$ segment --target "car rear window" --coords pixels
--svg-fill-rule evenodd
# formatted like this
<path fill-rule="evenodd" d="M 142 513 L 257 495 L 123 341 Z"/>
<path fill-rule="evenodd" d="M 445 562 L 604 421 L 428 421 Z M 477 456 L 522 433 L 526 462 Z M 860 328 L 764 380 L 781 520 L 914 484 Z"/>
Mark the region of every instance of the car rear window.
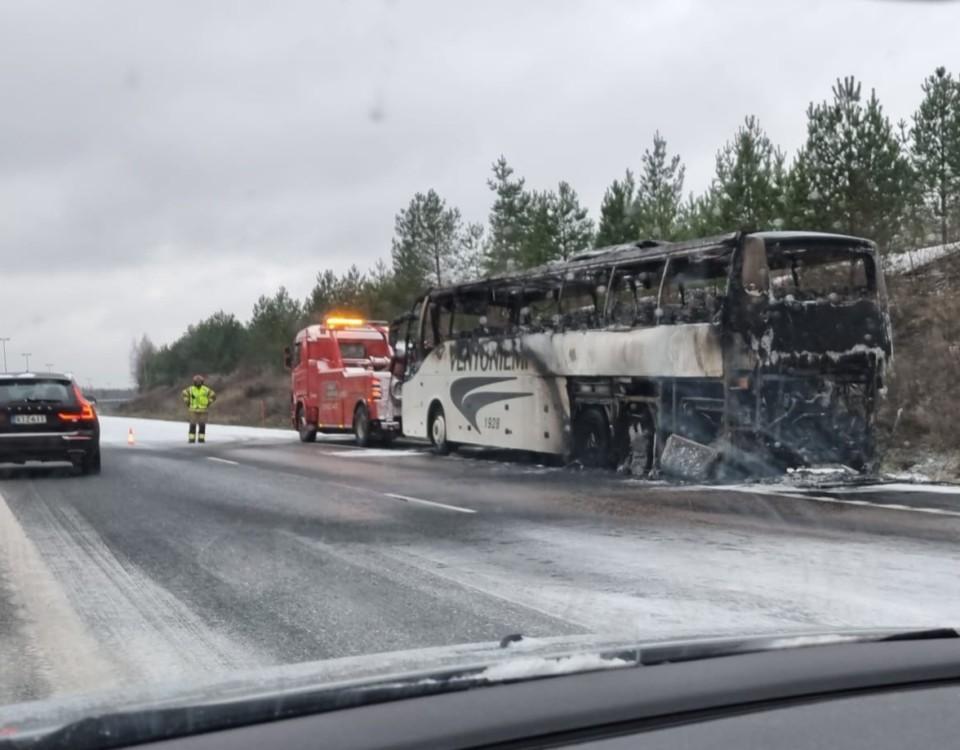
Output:
<path fill-rule="evenodd" d="M 33 378 L 0 380 L 0 404 L 25 403 L 35 402 L 42 403 L 74 403 L 74 393 L 70 381 L 54 379 Z"/>

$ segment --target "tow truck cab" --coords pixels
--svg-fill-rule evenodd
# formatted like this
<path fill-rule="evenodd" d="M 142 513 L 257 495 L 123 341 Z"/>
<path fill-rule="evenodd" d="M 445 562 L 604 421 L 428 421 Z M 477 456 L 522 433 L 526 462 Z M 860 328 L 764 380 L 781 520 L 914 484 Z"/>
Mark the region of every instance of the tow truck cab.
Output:
<path fill-rule="evenodd" d="M 390 395 L 390 365 L 393 354 L 385 324 L 349 317 L 328 317 L 323 324 L 311 325 L 298 332 L 291 347 L 285 351 L 286 366 L 291 370 L 291 421 L 303 442 L 313 442 L 317 433 L 354 432 L 359 445 L 367 445 L 372 439 L 389 440 L 400 433 L 399 411 Z"/>

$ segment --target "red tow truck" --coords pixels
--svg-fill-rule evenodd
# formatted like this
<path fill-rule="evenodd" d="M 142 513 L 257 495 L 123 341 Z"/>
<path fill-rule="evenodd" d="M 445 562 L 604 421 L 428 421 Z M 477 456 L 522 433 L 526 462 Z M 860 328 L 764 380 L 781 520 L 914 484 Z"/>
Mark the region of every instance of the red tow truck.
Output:
<path fill-rule="evenodd" d="M 391 365 L 393 354 L 386 323 L 345 316 L 329 316 L 320 324 L 308 326 L 297 333 L 292 346 L 285 349 L 285 362 L 291 373 L 291 420 L 302 442 L 314 442 L 317 433 L 354 433 L 358 445 L 365 446 L 376 440 L 388 442 L 401 433 L 399 405 L 391 395 Z"/>

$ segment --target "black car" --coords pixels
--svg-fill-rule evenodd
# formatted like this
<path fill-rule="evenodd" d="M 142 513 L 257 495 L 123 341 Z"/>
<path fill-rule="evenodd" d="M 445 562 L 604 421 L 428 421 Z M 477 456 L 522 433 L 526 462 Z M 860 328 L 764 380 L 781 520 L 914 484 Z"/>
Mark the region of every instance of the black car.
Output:
<path fill-rule="evenodd" d="M 0 463 L 23 463 L 27 461 L 70 461 L 84 474 L 98 474 L 101 468 L 99 421 L 94 406 L 86 399 L 70 376 L 56 373 L 17 373 L 13 374 L 0 374 Z"/>

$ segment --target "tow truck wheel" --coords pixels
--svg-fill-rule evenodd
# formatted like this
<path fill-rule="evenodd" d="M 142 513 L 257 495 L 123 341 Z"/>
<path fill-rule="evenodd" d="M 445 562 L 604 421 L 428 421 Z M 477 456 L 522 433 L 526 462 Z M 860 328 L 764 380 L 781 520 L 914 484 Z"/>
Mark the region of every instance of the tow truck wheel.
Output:
<path fill-rule="evenodd" d="M 355 408 L 353 420 L 353 428 L 356 444 L 361 447 L 367 447 L 370 443 L 370 427 L 369 414 L 366 405 L 362 403 Z"/>
<path fill-rule="evenodd" d="M 297 409 L 297 423 L 300 440 L 306 443 L 315 441 L 317 432 L 317 426 L 307 422 L 304 407 L 300 404 Z"/>
<path fill-rule="evenodd" d="M 441 405 L 437 404 L 431 409 L 428 425 L 430 439 L 435 453 L 439 455 L 445 455 L 449 454 L 453 447 L 447 438 L 447 430 L 444 411 Z"/>

